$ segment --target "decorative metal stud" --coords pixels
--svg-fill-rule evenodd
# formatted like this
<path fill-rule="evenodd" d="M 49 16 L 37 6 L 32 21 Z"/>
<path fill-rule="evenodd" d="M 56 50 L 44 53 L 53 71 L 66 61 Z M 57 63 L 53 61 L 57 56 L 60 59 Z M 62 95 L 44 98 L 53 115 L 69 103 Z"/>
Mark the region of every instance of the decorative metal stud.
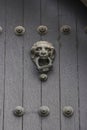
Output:
<path fill-rule="evenodd" d="M 14 31 L 15 31 L 15 34 L 19 36 L 23 35 L 25 32 L 25 28 L 22 26 L 17 26 Z"/>
<path fill-rule="evenodd" d="M 71 27 L 68 25 L 63 25 L 60 29 L 61 32 L 65 34 L 69 34 L 71 31 Z"/>
<path fill-rule="evenodd" d="M 40 77 L 41 82 L 42 81 L 46 81 L 48 78 L 47 74 L 41 74 Z"/>
<path fill-rule="evenodd" d="M 20 106 L 17 106 L 14 110 L 13 112 L 15 116 L 20 117 L 24 115 L 24 108 Z"/>
<path fill-rule="evenodd" d="M 47 26 L 41 25 L 37 28 L 37 32 L 41 35 L 45 35 L 48 31 L 48 30 Z"/>
<path fill-rule="evenodd" d="M 72 116 L 74 112 L 73 108 L 70 106 L 66 106 L 63 108 L 63 112 L 64 116 L 68 117 L 68 118 Z"/>
<path fill-rule="evenodd" d="M 0 33 L 2 33 L 3 29 L 0 25 Z"/>
<path fill-rule="evenodd" d="M 50 109 L 46 106 L 41 106 L 39 110 L 39 115 L 43 117 L 45 117 L 49 115 L 50 113 Z"/>
<path fill-rule="evenodd" d="M 35 43 L 34 44 L 31 49 L 31 58 L 34 63 L 35 64 L 37 69 L 40 73 L 41 75 L 40 74 L 40 79 L 46 81 L 47 77 L 47 75 L 46 74 L 52 69 L 54 60 L 55 58 L 55 49 L 53 45 L 51 45 L 53 44 L 46 41 L 39 41 Z"/>

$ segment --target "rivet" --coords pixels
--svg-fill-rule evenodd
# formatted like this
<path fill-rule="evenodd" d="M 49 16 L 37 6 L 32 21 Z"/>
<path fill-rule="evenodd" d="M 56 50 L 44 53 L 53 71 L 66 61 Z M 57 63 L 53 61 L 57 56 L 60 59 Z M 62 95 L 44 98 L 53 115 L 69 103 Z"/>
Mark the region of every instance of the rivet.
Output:
<path fill-rule="evenodd" d="M 23 35 L 25 32 L 25 28 L 22 26 L 17 26 L 14 31 L 15 31 L 15 34 L 19 36 Z"/>
<path fill-rule="evenodd" d="M 68 117 L 68 118 L 72 116 L 74 112 L 73 108 L 70 106 L 66 106 L 63 108 L 63 112 L 64 116 Z"/>
<path fill-rule="evenodd" d="M 65 34 L 69 34 L 71 31 L 71 27 L 68 25 L 63 25 L 60 29 L 61 32 Z"/>
<path fill-rule="evenodd" d="M 41 82 L 42 81 L 46 81 L 48 78 L 47 74 L 41 74 L 40 77 Z"/>
<path fill-rule="evenodd" d="M 37 28 L 37 32 L 41 35 L 45 35 L 48 31 L 48 30 L 47 26 L 41 25 Z"/>
<path fill-rule="evenodd" d="M 24 115 L 24 108 L 20 106 L 17 106 L 14 110 L 13 112 L 15 116 L 20 117 Z"/>
<path fill-rule="evenodd" d="M 39 115 L 43 117 L 45 117 L 49 115 L 50 113 L 50 109 L 46 106 L 41 106 L 39 110 Z"/>

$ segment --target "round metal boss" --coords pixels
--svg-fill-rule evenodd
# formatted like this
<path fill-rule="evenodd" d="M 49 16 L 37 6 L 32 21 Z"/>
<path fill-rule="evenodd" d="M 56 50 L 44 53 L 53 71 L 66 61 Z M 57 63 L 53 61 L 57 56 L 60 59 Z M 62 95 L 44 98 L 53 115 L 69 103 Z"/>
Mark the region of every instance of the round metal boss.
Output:
<path fill-rule="evenodd" d="M 69 34 L 71 31 L 71 27 L 68 25 L 63 25 L 60 29 L 61 32 L 65 34 Z"/>
<path fill-rule="evenodd" d="M 14 110 L 13 112 L 15 116 L 20 117 L 24 115 L 24 108 L 20 106 L 17 106 Z"/>
<path fill-rule="evenodd" d="M 41 25 L 37 28 L 37 32 L 41 35 L 45 35 L 48 31 L 48 30 L 47 26 Z"/>
<path fill-rule="evenodd" d="M 42 81 L 46 81 L 48 78 L 47 74 L 41 74 L 40 77 L 41 82 Z"/>
<path fill-rule="evenodd" d="M 70 106 L 66 106 L 63 108 L 63 112 L 64 116 L 68 117 L 68 118 L 72 116 L 74 112 L 73 108 Z"/>
<path fill-rule="evenodd" d="M 22 26 L 17 26 L 14 31 L 15 31 L 15 34 L 19 36 L 23 35 L 25 32 L 25 28 Z"/>
<path fill-rule="evenodd" d="M 50 113 L 50 109 L 46 106 L 41 106 L 39 110 L 39 115 L 43 117 L 45 117 L 49 115 Z"/>

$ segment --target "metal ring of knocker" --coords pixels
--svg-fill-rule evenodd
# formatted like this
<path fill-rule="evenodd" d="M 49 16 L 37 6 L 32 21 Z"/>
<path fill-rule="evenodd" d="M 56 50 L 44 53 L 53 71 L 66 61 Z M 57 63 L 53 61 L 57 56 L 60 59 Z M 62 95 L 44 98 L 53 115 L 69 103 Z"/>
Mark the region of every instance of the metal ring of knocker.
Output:
<path fill-rule="evenodd" d="M 22 106 L 18 106 L 13 110 L 13 114 L 18 117 L 19 117 L 23 116 L 25 112 L 23 107 Z"/>
<path fill-rule="evenodd" d="M 18 26 L 16 27 L 15 27 L 14 31 L 16 35 L 20 36 L 24 34 L 25 32 L 25 28 L 22 26 Z"/>
<path fill-rule="evenodd" d="M 63 112 L 64 116 L 69 118 L 70 116 L 71 118 L 74 113 L 74 112 L 73 108 L 70 106 L 66 106 L 63 108 Z"/>
<path fill-rule="evenodd" d="M 42 106 L 40 107 L 38 112 L 41 117 L 46 117 L 50 114 L 50 110 L 49 107 L 45 106 Z"/>

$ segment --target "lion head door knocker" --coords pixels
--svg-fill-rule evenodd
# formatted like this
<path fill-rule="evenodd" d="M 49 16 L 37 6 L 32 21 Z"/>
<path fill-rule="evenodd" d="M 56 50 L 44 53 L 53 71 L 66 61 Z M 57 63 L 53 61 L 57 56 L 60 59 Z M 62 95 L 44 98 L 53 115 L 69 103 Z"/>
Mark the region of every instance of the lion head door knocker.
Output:
<path fill-rule="evenodd" d="M 53 67 L 53 63 L 55 56 L 55 49 L 52 44 L 46 41 L 39 41 L 37 42 L 32 46 L 31 51 L 31 56 L 32 60 L 35 64 L 39 72 L 41 73 L 40 78 L 41 80 L 45 81 L 47 78 L 47 72 L 51 70 L 50 69 Z"/>

